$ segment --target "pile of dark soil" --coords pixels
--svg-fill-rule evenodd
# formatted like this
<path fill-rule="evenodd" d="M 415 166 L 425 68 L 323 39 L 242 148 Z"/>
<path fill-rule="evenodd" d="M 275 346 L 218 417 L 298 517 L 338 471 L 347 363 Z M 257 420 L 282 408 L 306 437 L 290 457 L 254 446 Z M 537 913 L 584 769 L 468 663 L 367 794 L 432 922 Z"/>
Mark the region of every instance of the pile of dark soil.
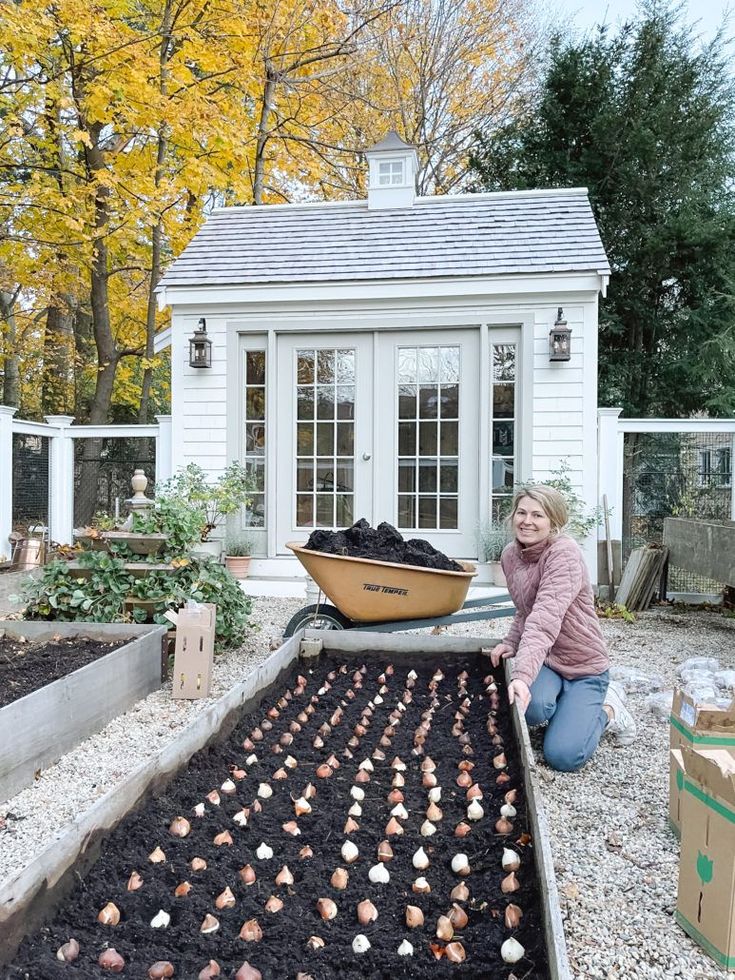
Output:
<path fill-rule="evenodd" d="M 123 645 L 125 641 L 104 642 L 83 637 L 55 637 L 51 641 L 42 643 L 23 642 L 2 634 L 0 629 L 0 708 L 106 655 Z"/>
<path fill-rule="evenodd" d="M 46 928 L 24 942 L 4 980 L 97 980 L 106 976 L 96 964 L 102 950 L 112 945 L 126 960 L 123 976 L 144 980 L 154 961 L 171 961 L 176 979 L 195 980 L 210 958 L 218 963 L 223 978 L 232 978 L 246 959 L 267 980 L 293 980 L 300 972 L 316 980 L 442 980 L 448 978 L 548 980 L 540 904 L 519 766 L 504 691 L 488 691 L 483 677 L 490 663 L 480 656 L 452 659 L 452 669 L 424 660 L 409 677 L 410 664 L 324 660 L 300 684 L 295 671 L 223 742 L 197 754 L 163 794 L 126 819 L 104 844 L 100 859 Z M 450 892 L 462 880 L 470 894 L 461 904 L 469 921 L 455 936 L 467 952 L 464 963 L 450 963 L 442 954 L 447 944 L 436 938 L 437 919 L 451 908 Z M 474 762 L 472 777 L 482 789 L 484 814 L 462 839 L 454 829 L 467 815 L 466 790 L 458 785 L 459 762 Z M 429 756 L 434 762 L 442 815 L 432 836 L 420 835 L 429 802 L 421 764 Z M 519 890 L 503 895 L 501 858 L 504 846 L 520 855 Z M 384 839 L 392 846 L 388 884 L 371 883 L 368 874 Z M 494 827 L 508 790 L 517 790 L 512 830 L 501 836 Z M 387 834 L 399 771 L 407 816 L 398 818 L 403 834 Z M 512 934 L 525 946 L 525 956 L 513 967 L 501 961 L 500 945 Z M 72 936 L 82 949 L 74 964 L 59 963 L 55 951 Z M 366 898 L 379 910 L 376 922 L 359 925 L 356 908 Z M 511 901 L 524 912 L 519 928 L 513 931 L 504 926 L 505 908 Z M 99 925 L 96 915 L 111 901 L 120 911 L 119 925 Z M 259 942 L 239 939 L 242 924 L 256 918 L 264 936 Z M 472 874 L 461 879 L 450 868 L 456 853 L 467 854 Z M 311 812 L 296 816 L 294 804 L 310 783 L 317 791 L 309 800 Z M 355 787 L 365 793 L 353 815 L 359 829 L 344 833 Z M 174 837 L 168 828 L 179 814 L 192 823 L 188 836 Z M 407 928 L 406 905 L 418 906 L 424 913 L 424 926 Z M 320 897 L 336 902 L 337 917 L 324 921 L 316 908 Z M 348 870 L 347 888 L 338 891 L 330 882 L 337 867 Z M 355 842 L 360 857 L 349 865 L 341 854 L 346 841 Z M 411 858 L 422 845 L 431 864 L 417 871 Z M 354 953 L 351 942 L 362 933 L 372 946 L 365 954 Z M 220 922 L 217 931 L 203 935 L 199 929 L 208 914 Z M 429 894 L 414 894 L 412 885 L 422 875 L 432 887 Z M 167 928 L 150 927 L 160 909 L 172 917 Z M 235 903 L 220 910 L 215 902 L 228 887 Z M 275 879 L 285 864 L 293 876 L 292 883 L 276 884 Z M 264 904 L 275 894 L 283 903 L 281 911 L 267 911 Z M 126 890 L 133 871 L 144 879 L 139 890 Z M 403 939 L 414 945 L 412 957 L 396 954 Z M 244 807 L 249 810 L 246 828 L 232 819 Z M 247 886 L 240 871 L 250 865 L 256 880 Z M 175 897 L 174 891 L 183 881 L 192 884 L 188 894 Z M 165 853 L 160 864 L 148 859 L 157 846 Z M 306 943 L 314 935 L 326 944 L 314 951 Z M 257 857 L 262 842 L 272 849 L 273 857 Z M 369 759 L 369 780 L 355 778 Z M 206 869 L 192 870 L 192 859 L 204 858 Z M 317 772 L 333 755 L 339 766 Z M 295 836 L 283 828 L 293 820 L 301 833 Z M 214 844 L 224 830 L 233 843 Z M 422 733 L 424 754 L 413 753 Z M 202 802 L 202 817 L 192 809 Z"/>
<path fill-rule="evenodd" d="M 406 540 L 395 527 L 384 521 L 374 529 L 363 517 L 345 531 L 314 530 L 305 544 L 305 548 L 329 554 L 377 560 L 438 570 L 463 571 L 463 567 L 436 549 L 427 541 L 417 538 Z"/>

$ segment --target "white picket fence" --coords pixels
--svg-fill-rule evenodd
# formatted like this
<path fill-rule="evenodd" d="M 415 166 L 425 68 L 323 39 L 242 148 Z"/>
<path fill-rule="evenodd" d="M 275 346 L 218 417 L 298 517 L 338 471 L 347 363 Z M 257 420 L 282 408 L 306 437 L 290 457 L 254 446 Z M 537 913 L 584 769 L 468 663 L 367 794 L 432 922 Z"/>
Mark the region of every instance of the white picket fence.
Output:
<path fill-rule="evenodd" d="M 0 554 L 6 549 L 9 535 L 12 529 L 13 497 L 13 434 L 36 436 L 49 439 L 49 487 L 48 526 L 50 539 L 60 543 L 71 543 L 73 539 L 74 509 L 74 440 L 92 438 L 111 439 L 154 438 L 156 449 L 156 479 L 161 482 L 172 475 L 171 415 L 158 415 L 156 425 L 73 425 L 74 417 L 63 415 L 47 416 L 44 423 L 15 419 L 16 408 L 0 405 Z"/>

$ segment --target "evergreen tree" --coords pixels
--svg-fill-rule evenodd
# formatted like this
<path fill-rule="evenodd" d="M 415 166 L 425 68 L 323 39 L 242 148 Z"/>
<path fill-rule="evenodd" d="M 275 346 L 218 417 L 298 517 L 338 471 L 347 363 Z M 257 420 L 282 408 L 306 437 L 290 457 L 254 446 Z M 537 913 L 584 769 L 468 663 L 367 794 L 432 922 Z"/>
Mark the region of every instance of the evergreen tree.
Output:
<path fill-rule="evenodd" d="M 735 414 L 735 196 L 733 192 L 733 83 L 723 58 L 721 37 L 697 53 L 689 30 L 681 27 L 675 10 L 655 3 L 646 6 L 637 20 L 610 37 L 605 29 L 579 43 L 554 38 L 548 71 L 539 94 L 524 116 L 497 133 L 480 133 L 472 163 L 479 187 L 486 190 L 586 186 L 613 272 L 607 296 L 600 305 L 600 404 L 623 406 L 624 414 L 636 416 L 679 416 L 703 409 L 713 415 Z"/>

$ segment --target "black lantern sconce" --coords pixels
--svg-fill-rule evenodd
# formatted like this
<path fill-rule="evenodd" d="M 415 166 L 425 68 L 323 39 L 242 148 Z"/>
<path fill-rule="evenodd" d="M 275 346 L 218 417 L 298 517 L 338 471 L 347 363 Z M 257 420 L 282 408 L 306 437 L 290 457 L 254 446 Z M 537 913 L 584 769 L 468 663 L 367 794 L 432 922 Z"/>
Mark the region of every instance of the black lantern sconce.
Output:
<path fill-rule="evenodd" d="M 571 328 L 568 327 L 566 321 L 563 317 L 563 309 L 559 307 L 555 323 L 549 334 L 549 361 L 569 361 L 571 356 Z"/>
<path fill-rule="evenodd" d="M 193 368 L 211 368 L 212 342 L 207 336 L 206 325 L 206 319 L 203 317 L 199 319 L 197 328 L 193 335 L 189 340 L 189 365 Z"/>

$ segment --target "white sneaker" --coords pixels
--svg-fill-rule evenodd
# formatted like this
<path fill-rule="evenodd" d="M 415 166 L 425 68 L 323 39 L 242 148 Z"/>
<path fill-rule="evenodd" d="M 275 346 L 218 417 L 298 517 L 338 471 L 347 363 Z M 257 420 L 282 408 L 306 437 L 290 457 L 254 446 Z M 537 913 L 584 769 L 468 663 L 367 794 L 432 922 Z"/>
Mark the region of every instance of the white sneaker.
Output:
<path fill-rule="evenodd" d="M 613 716 L 606 727 L 605 731 L 615 736 L 618 745 L 627 745 L 636 740 L 637 730 L 635 720 L 625 706 L 625 693 L 615 682 L 611 682 L 606 693 L 604 704 L 612 709 Z"/>

